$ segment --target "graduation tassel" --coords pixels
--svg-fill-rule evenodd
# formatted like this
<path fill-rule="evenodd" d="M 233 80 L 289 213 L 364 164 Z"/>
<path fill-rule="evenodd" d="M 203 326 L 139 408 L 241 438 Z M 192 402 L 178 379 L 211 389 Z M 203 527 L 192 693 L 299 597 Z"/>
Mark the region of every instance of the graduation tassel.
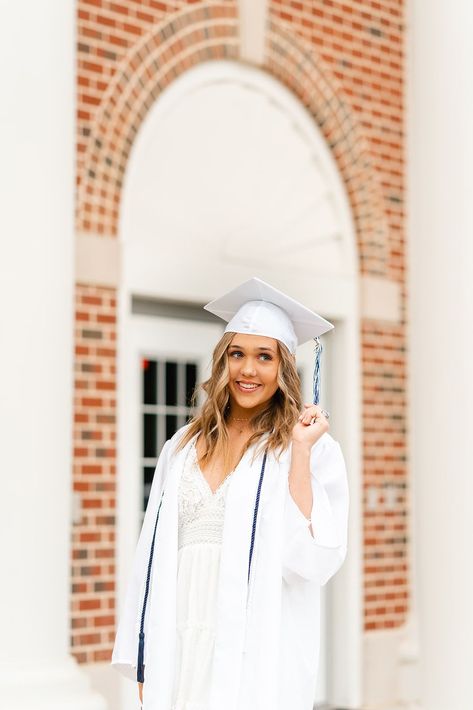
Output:
<path fill-rule="evenodd" d="M 266 449 L 263 459 L 260 474 L 257 490 L 254 508 L 253 519 L 250 542 L 249 558 L 248 571 L 248 586 L 250 581 L 251 567 L 255 539 L 258 511 L 262 485 L 264 476 L 267 457 L 267 451 Z"/>
<path fill-rule="evenodd" d="M 149 593 L 152 565 L 156 534 L 160 511 L 164 494 L 164 489 L 163 491 L 157 513 L 151 545 L 148 564 L 146 583 L 141 618 L 138 649 L 137 666 L 137 682 L 144 683 L 144 649 L 145 639 L 144 626 L 147 602 Z"/>
<path fill-rule="evenodd" d="M 144 631 L 140 631 L 139 636 L 138 658 L 137 663 L 137 682 L 144 683 L 144 640 L 145 636 Z"/>
<path fill-rule="evenodd" d="M 321 355 L 323 347 L 318 337 L 314 338 L 315 344 L 315 358 L 313 378 L 313 403 L 318 404 L 320 400 L 320 367 Z"/>

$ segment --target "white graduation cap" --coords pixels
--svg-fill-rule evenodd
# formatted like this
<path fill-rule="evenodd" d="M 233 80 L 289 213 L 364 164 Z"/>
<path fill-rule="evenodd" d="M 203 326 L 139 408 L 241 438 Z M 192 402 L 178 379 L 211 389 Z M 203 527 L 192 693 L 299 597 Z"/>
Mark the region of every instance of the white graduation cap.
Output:
<path fill-rule="evenodd" d="M 285 344 L 291 353 L 295 353 L 297 346 L 311 339 L 316 340 L 316 359 L 314 371 L 314 402 L 318 402 L 320 379 L 319 375 L 321 347 L 318 337 L 333 328 L 333 324 L 323 318 L 294 299 L 257 277 L 253 277 L 230 291 L 206 304 L 203 308 L 228 322 L 224 332 L 233 332 L 272 337 Z"/>

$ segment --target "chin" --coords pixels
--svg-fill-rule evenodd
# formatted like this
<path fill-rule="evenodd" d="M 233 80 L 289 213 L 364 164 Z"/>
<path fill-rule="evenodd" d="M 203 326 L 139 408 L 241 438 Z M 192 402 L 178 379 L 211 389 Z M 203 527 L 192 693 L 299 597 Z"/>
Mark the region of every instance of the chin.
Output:
<path fill-rule="evenodd" d="M 259 400 L 252 403 L 250 403 L 247 401 L 238 401 L 238 403 L 242 408 L 250 410 L 254 409 L 259 406 L 263 404 L 264 404 L 265 400 Z"/>
<path fill-rule="evenodd" d="M 257 396 L 246 395 L 238 392 L 233 384 L 231 390 L 232 395 L 236 403 L 241 407 L 245 409 L 251 410 L 261 406 L 265 404 L 270 400 L 272 395 L 268 397 L 263 386 Z"/>
<path fill-rule="evenodd" d="M 262 404 L 267 400 L 259 398 L 258 399 L 254 398 L 253 401 L 249 401 L 249 398 L 235 396 L 235 400 L 240 407 L 247 409 L 252 409 Z"/>

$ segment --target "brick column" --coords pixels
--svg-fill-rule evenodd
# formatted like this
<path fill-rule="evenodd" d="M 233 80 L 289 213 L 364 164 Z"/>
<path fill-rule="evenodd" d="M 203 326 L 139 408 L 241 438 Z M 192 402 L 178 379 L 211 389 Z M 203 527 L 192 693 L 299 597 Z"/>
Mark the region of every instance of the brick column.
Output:
<path fill-rule="evenodd" d="M 0 187 L 2 202 L 0 213 L 0 297 L 2 344 L 0 351 L 2 379 L 0 411 L 2 489 L 0 499 L 0 553 L 2 569 L 0 616 L 0 707 L 11 710 L 105 710 L 105 701 L 90 689 L 89 682 L 69 653 L 71 494 L 72 348 L 73 320 L 73 170 L 74 160 L 73 103 L 74 1 L 54 0 L 15 2 L 0 0 L 0 64 L 2 75 L 2 109 L 0 113 Z"/>

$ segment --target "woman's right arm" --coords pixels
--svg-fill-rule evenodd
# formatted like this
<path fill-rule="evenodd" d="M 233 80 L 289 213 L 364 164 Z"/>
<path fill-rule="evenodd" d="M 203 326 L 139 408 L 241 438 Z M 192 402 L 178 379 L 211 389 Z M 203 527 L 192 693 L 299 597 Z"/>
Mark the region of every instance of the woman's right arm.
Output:
<path fill-rule="evenodd" d="M 321 586 L 325 585 L 341 566 L 345 558 L 347 550 L 347 542 L 349 495 L 346 467 L 339 443 L 326 432 L 312 448 L 310 462 L 313 503 L 310 520 L 304 516 L 291 495 L 288 478 L 285 518 L 283 565 L 283 576 L 286 582 L 291 583 L 301 579 L 308 580 L 317 580 Z M 309 529 L 309 521 L 312 525 L 313 535 Z"/>
<path fill-rule="evenodd" d="M 143 700 L 143 683 L 138 682 L 139 696 L 140 701 L 142 704 Z"/>

